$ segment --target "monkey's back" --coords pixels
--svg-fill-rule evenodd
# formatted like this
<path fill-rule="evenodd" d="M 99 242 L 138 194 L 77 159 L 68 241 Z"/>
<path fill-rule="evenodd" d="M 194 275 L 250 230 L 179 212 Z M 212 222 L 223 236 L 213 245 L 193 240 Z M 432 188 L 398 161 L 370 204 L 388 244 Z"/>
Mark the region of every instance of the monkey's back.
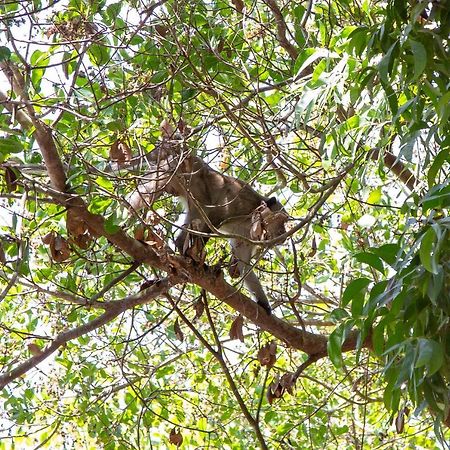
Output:
<path fill-rule="evenodd" d="M 186 190 L 187 190 L 187 200 L 191 208 L 197 209 L 200 207 L 214 226 L 218 227 L 228 221 L 248 218 L 258 206 L 260 206 L 262 201 L 267 201 L 268 199 L 257 192 L 247 184 L 240 180 L 223 174 L 213 169 L 198 157 L 192 157 L 192 172 L 184 174 Z"/>

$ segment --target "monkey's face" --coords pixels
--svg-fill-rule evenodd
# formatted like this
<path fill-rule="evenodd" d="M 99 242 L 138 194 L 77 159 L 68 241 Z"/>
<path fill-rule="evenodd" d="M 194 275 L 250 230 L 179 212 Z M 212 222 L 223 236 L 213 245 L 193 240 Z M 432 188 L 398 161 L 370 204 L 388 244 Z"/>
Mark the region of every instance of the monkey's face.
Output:
<path fill-rule="evenodd" d="M 265 241 L 274 239 L 287 232 L 286 231 L 285 225 L 288 219 L 288 215 L 284 210 L 280 202 L 278 202 L 273 196 L 268 202 L 264 202 L 257 208 L 255 210 L 252 216 L 252 224 L 250 234 L 251 239 Z"/>

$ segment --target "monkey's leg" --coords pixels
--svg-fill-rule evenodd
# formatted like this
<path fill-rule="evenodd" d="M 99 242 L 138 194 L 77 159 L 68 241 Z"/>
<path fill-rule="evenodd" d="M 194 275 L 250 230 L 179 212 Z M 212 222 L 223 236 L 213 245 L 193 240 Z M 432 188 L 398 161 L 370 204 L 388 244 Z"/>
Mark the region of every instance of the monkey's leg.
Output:
<path fill-rule="evenodd" d="M 243 279 L 245 286 L 250 292 L 258 304 L 265 309 L 268 314 L 271 314 L 271 307 L 263 288 L 257 276 L 252 269 L 250 262 L 253 252 L 253 246 L 243 241 L 233 239 L 231 242 L 233 249 L 233 254 L 237 261 L 237 269 Z"/>

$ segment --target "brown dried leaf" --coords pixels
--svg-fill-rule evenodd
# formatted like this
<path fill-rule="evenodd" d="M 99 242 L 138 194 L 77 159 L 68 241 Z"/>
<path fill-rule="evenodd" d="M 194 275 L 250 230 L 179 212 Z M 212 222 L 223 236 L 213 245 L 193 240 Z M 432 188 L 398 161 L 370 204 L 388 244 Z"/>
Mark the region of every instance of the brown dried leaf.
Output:
<path fill-rule="evenodd" d="M 252 217 L 252 225 L 250 231 L 250 238 L 254 240 L 263 240 L 264 230 L 262 224 L 262 220 L 260 216 L 257 216 L 253 219 Z"/>
<path fill-rule="evenodd" d="M 18 187 L 18 183 L 17 183 L 19 171 L 17 169 L 13 169 L 9 167 L 5 167 L 5 175 L 6 191 L 10 193 L 16 191 Z"/>
<path fill-rule="evenodd" d="M 184 335 L 182 331 L 177 318 L 174 323 L 174 331 L 176 336 L 179 341 L 183 342 L 184 340 Z"/>
<path fill-rule="evenodd" d="M 395 422 L 396 432 L 399 434 L 403 433 L 404 429 L 404 414 L 400 411 L 397 416 L 395 420 Z"/>
<path fill-rule="evenodd" d="M 125 165 L 130 162 L 132 157 L 132 153 L 130 148 L 127 143 L 122 140 L 117 140 L 111 145 L 109 153 L 109 157 L 111 161 L 116 161 L 119 167 Z"/>
<path fill-rule="evenodd" d="M 220 170 L 224 172 L 228 170 L 230 167 L 231 158 L 230 153 L 228 149 L 225 149 L 223 150 L 222 159 L 219 165 Z"/>
<path fill-rule="evenodd" d="M 272 405 L 273 401 L 275 398 L 273 394 L 270 385 L 267 389 L 266 396 L 267 399 L 269 404 Z"/>
<path fill-rule="evenodd" d="M 284 390 L 285 389 L 289 394 L 293 395 L 293 388 L 295 385 L 294 375 L 292 372 L 288 372 L 284 374 L 283 374 L 280 380 L 280 384 Z"/>
<path fill-rule="evenodd" d="M 70 249 L 66 239 L 59 235 L 54 232 L 51 232 L 42 238 L 43 242 L 49 246 L 52 259 L 56 262 L 62 262 L 66 260 L 70 257 Z"/>
<path fill-rule="evenodd" d="M 200 318 L 204 312 L 205 306 L 201 298 L 194 303 L 194 307 L 195 313 L 194 321 Z"/>
<path fill-rule="evenodd" d="M 76 245 L 82 249 L 85 250 L 88 248 L 90 243 L 92 239 L 90 235 L 87 233 L 84 234 L 79 236 L 75 238 L 73 238 L 73 243 L 74 241 Z"/>
<path fill-rule="evenodd" d="M 269 343 L 265 344 L 259 351 L 257 357 L 258 361 L 260 362 L 261 366 L 266 366 L 271 367 L 275 364 L 276 360 L 276 350 L 277 346 L 275 341 L 274 340 Z"/>
<path fill-rule="evenodd" d="M 42 238 L 43 243 L 49 245 L 52 241 L 54 238 L 54 232 L 50 232 Z"/>
<path fill-rule="evenodd" d="M 6 264 L 6 256 L 3 247 L 2 243 L 0 241 L 0 263 L 2 264 Z"/>
<path fill-rule="evenodd" d="M 396 418 L 395 421 L 396 432 L 399 434 L 403 433 L 404 429 L 405 421 L 405 415 L 408 415 L 410 409 L 406 408 L 402 408 L 398 413 Z"/>
<path fill-rule="evenodd" d="M 183 441 L 183 438 L 179 430 L 179 428 L 175 428 L 175 426 L 171 431 L 169 437 L 169 441 L 170 443 L 175 445 L 178 447 L 180 447 Z"/>
<path fill-rule="evenodd" d="M 317 251 L 317 244 L 315 236 L 314 235 L 311 245 L 311 250 L 308 254 L 308 257 L 311 257 L 315 255 Z"/>
<path fill-rule="evenodd" d="M 232 340 L 234 339 L 238 339 L 242 342 L 244 342 L 243 327 L 244 321 L 244 317 L 240 314 L 233 322 L 230 329 L 229 335 Z"/>
<path fill-rule="evenodd" d="M 156 233 L 152 230 L 151 229 L 147 229 L 147 235 L 144 240 L 146 244 L 154 247 L 159 250 L 162 250 L 165 246 L 165 241 Z"/>
<path fill-rule="evenodd" d="M 40 356 L 42 353 L 42 351 L 38 344 L 34 343 L 30 343 L 26 345 L 28 349 L 32 355 L 33 356 Z"/>
<path fill-rule="evenodd" d="M 231 0 L 236 9 L 239 13 L 242 13 L 245 7 L 243 0 Z"/>
<path fill-rule="evenodd" d="M 62 262 L 66 260 L 70 257 L 70 249 L 67 240 L 58 234 L 55 236 L 53 248 L 51 244 L 50 247 L 53 259 L 57 262 Z"/>
<path fill-rule="evenodd" d="M 273 401 L 273 400 L 282 397 L 284 392 L 284 389 L 280 382 L 279 378 L 278 377 L 273 380 L 273 381 L 268 387 L 267 393 L 266 395 L 268 400 L 271 405 Z"/>
<path fill-rule="evenodd" d="M 87 226 L 84 221 L 80 216 L 75 209 L 72 208 L 67 210 L 66 219 L 66 225 L 68 234 L 74 236 L 72 237 L 77 237 L 83 235 L 87 230 Z"/>

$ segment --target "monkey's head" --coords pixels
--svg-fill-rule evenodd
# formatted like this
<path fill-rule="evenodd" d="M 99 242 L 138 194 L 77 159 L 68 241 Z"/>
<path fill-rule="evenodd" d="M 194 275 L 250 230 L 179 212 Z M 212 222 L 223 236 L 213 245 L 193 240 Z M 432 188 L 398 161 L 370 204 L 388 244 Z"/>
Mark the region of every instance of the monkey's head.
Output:
<path fill-rule="evenodd" d="M 267 201 L 263 201 L 259 207 L 255 209 L 252 215 L 252 226 L 250 232 L 251 239 L 264 241 L 274 239 L 280 236 L 286 232 L 285 224 L 289 217 L 280 202 L 275 197 L 271 197 Z"/>
<path fill-rule="evenodd" d="M 283 206 L 282 205 L 277 199 L 276 197 L 270 197 L 267 201 L 263 202 L 271 211 L 277 211 L 284 210 Z"/>

